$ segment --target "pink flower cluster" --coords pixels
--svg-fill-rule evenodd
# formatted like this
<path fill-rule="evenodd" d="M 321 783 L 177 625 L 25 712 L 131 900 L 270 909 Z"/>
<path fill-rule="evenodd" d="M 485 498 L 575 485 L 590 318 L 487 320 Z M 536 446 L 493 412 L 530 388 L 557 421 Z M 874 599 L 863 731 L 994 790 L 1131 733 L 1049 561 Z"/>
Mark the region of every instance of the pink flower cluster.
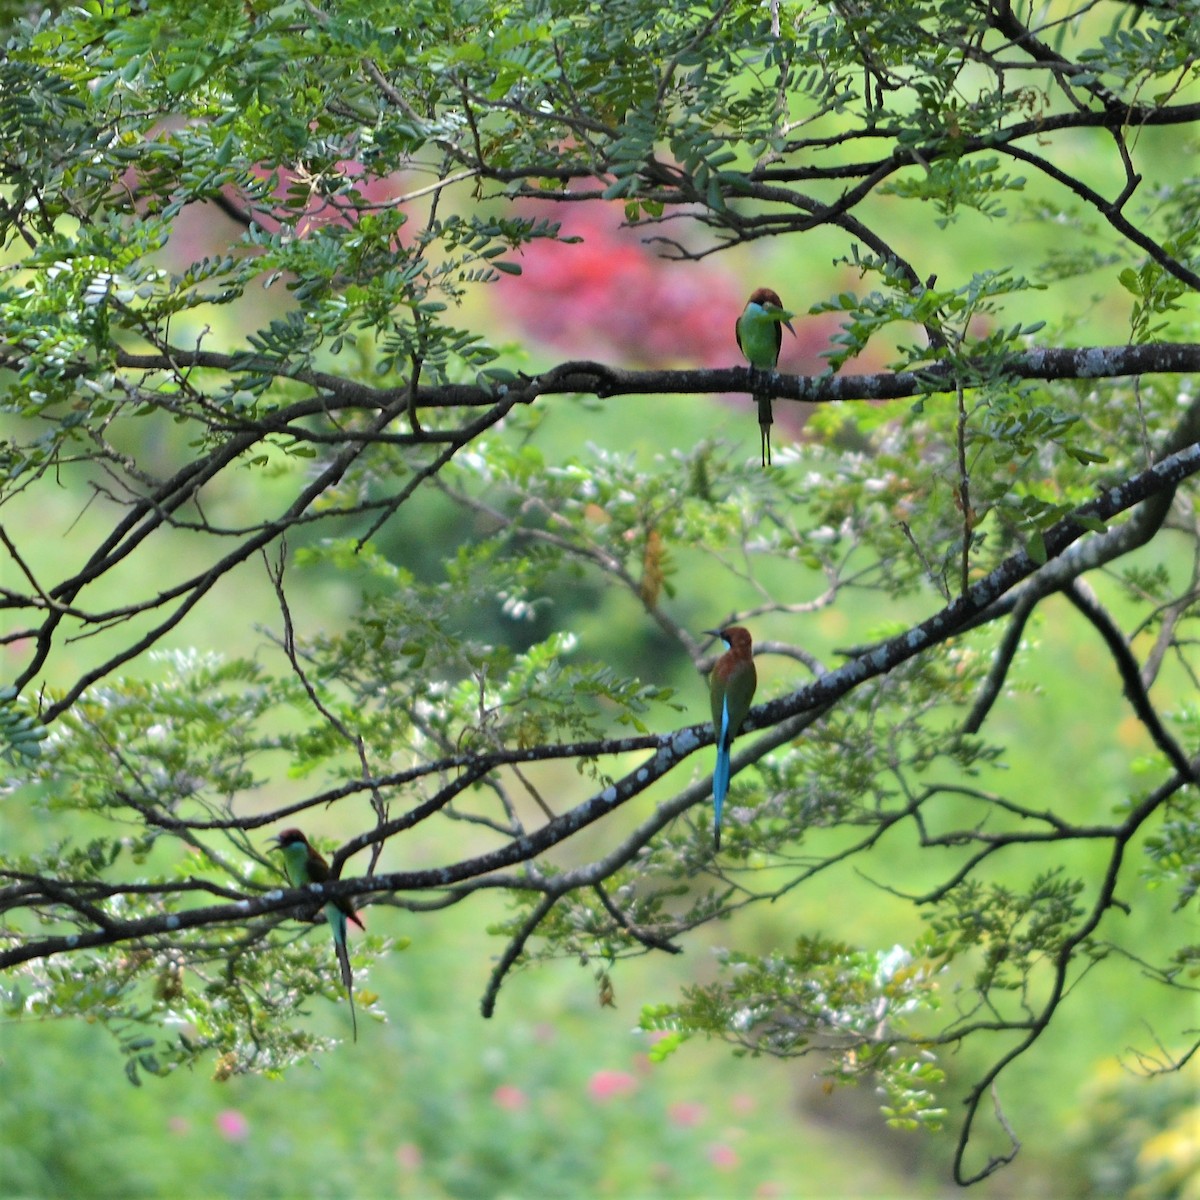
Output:
<path fill-rule="evenodd" d="M 583 237 L 581 244 L 565 245 L 545 239 L 526 246 L 519 258 L 524 274 L 497 283 L 503 310 L 527 332 L 544 343 L 569 349 L 572 357 L 595 356 L 626 365 L 662 367 L 735 365 L 741 363 L 732 328 L 744 301 L 743 286 L 735 276 L 702 263 L 667 263 L 645 244 L 646 230 L 622 229 L 623 207 L 619 204 L 590 203 L 576 207 L 548 202 L 526 206 L 525 215 L 561 222 L 564 235 Z"/>

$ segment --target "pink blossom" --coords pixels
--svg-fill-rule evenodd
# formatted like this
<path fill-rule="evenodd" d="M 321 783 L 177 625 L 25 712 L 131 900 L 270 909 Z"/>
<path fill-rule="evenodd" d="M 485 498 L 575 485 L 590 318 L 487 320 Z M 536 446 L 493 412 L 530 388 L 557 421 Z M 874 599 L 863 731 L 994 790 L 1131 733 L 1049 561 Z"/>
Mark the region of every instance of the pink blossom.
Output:
<path fill-rule="evenodd" d="M 499 1107 L 508 1111 L 516 1111 L 526 1106 L 527 1100 L 525 1093 L 520 1089 L 512 1085 L 503 1084 L 496 1087 L 492 1095 L 493 1102 Z"/>
<path fill-rule="evenodd" d="M 167 1125 L 171 1133 L 178 1135 L 187 1135 L 190 1131 L 191 1125 L 187 1118 L 179 1116 L 173 1116 L 168 1119 Z"/>
<path fill-rule="evenodd" d="M 704 1105 L 696 1102 L 678 1102 L 669 1106 L 667 1115 L 671 1122 L 681 1127 L 692 1127 L 701 1123 L 707 1117 L 707 1110 Z"/>
<path fill-rule="evenodd" d="M 720 1170 L 734 1170 L 739 1164 L 739 1160 L 735 1151 L 727 1145 L 722 1143 L 714 1143 L 708 1148 L 707 1156 L 712 1165 Z"/>
<path fill-rule="evenodd" d="M 621 363 L 663 367 L 681 365 L 718 367 L 744 365 L 734 334 L 734 323 L 745 302 L 746 288 L 741 278 L 709 264 L 664 261 L 655 245 L 646 245 L 646 230 L 623 227 L 624 207 L 619 201 L 564 208 L 549 201 L 527 203 L 522 210 L 530 217 L 560 223 L 562 235 L 583 238 L 581 243 L 566 245 L 538 238 L 520 249 L 521 276 L 504 276 L 497 284 L 502 314 L 545 344 L 569 348 L 575 356 L 595 355 L 614 358 Z M 795 333 L 784 338 L 779 365 L 782 371 L 821 371 L 826 365 L 820 357 L 837 325 L 836 316 L 806 317 Z M 788 303 L 787 280 L 773 282 Z M 792 306 L 800 306 L 800 298 L 791 295 Z"/>
<path fill-rule="evenodd" d="M 733 1095 L 730 1102 L 733 1112 L 740 1116 L 746 1116 L 751 1114 L 757 1109 L 757 1100 L 752 1095 L 745 1093 L 738 1093 Z"/>
<path fill-rule="evenodd" d="M 249 1134 L 249 1123 L 243 1114 L 236 1110 L 226 1109 L 218 1113 L 215 1119 L 215 1124 L 220 1135 L 226 1140 L 231 1142 L 244 1140 Z"/>
<path fill-rule="evenodd" d="M 415 1171 L 422 1165 L 423 1157 L 420 1148 L 413 1143 L 407 1142 L 399 1144 L 394 1153 L 398 1165 L 406 1170 Z"/>
<path fill-rule="evenodd" d="M 592 1099 L 601 1102 L 629 1095 L 637 1089 L 637 1081 L 634 1076 L 626 1072 L 610 1070 L 601 1070 L 594 1073 L 588 1084 L 588 1090 Z"/>
<path fill-rule="evenodd" d="M 622 228 L 623 204 L 594 204 L 565 213 L 551 204 L 529 204 L 528 215 L 560 221 L 564 235 L 583 236 L 583 243 L 564 246 L 548 241 L 535 241 L 521 249 L 521 277 L 507 277 L 498 284 L 505 313 L 544 342 L 570 347 L 574 353 L 615 356 L 619 361 L 658 365 L 680 364 L 733 365 L 741 360 L 731 331 L 742 302 L 742 285 L 733 275 L 709 266 L 678 264 L 668 271 L 653 249 L 644 244 L 645 233 Z"/>

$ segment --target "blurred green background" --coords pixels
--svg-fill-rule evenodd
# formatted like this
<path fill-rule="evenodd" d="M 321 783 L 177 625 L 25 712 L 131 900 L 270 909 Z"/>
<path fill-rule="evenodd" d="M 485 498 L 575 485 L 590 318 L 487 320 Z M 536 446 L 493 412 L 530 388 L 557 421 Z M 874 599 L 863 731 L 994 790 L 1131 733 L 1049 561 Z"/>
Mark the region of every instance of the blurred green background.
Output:
<path fill-rule="evenodd" d="M 638 1010 L 714 973 L 714 947 L 730 943 L 764 950 L 816 931 L 884 949 L 912 932 L 914 913 L 851 872 L 823 876 L 787 901 L 686 938 L 686 956 L 625 961 L 611 970 L 616 1007 L 600 1006 L 596 963 L 563 963 L 516 973 L 502 991 L 494 1020 L 482 1020 L 478 1005 L 500 942 L 485 930 L 504 915 L 503 900 L 486 892 L 448 911 L 419 917 L 376 906 L 367 915 L 371 931 L 412 940 L 358 984 L 378 994 L 387 1020 L 360 1014 L 360 1041 L 352 1046 L 344 1005 L 313 1001 L 313 1026 L 347 1040 L 334 1052 L 281 1078 L 180 1075 L 131 1088 L 109 1034 L 80 1023 L 29 1022 L 0 1026 L 0 1197 L 735 1197 L 929 1197 L 955 1194 L 947 1173 L 958 1108 L 940 1137 L 886 1130 L 867 1090 L 825 1091 L 815 1062 L 738 1059 L 721 1046 L 691 1043 L 659 1066 L 647 1061 L 648 1039 L 636 1031 Z M 1149 1083 L 1120 1065 L 1186 1023 L 1191 1000 L 1102 962 L 1033 1053 L 1001 1078 L 1003 1112 L 1025 1147 L 1014 1165 L 973 1189 L 978 1197 L 1200 1196 L 1195 1071 Z M 1005 788 L 1018 793 L 1024 780 L 1068 814 L 1109 812 L 1134 785 L 1131 764 L 1150 744 L 1124 706 L 1115 672 L 1100 642 L 1051 603 L 1029 633 L 1042 643 L 1036 674 L 996 717 L 1025 752 L 1005 768 Z M 857 281 L 831 260 L 845 249 L 810 239 L 724 257 L 714 269 L 660 263 L 639 247 L 633 257 L 593 254 L 579 269 L 615 297 L 649 272 L 722 311 L 706 361 L 737 363 L 732 324 L 752 283 L 778 287 L 803 328 L 780 368 L 815 371 L 831 325 L 803 318 L 809 304 Z M 645 457 L 712 435 L 758 446 L 748 398 L 631 400 L 587 405 L 555 400 L 537 436 L 549 461 L 561 460 L 587 442 Z M 513 321 L 516 290 L 541 288 L 585 248 L 556 245 L 520 279 L 476 294 L 467 320 L 510 350 L 502 362 L 524 370 L 591 353 L 636 364 L 651 353 L 594 327 L 543 332 L 535 316 Z M 565 584 L 549 620 L 580 635 L 582 653 L 650 663 L 693 709 L 675 724 L 703 717 L 704 687 L 683 657 L 662 645 L 626 596 Z M 172 645 L 273 654 L 254 622 L 278 624 L 264 573 L 248 567 L 224 583 L 174 635 Z M 112 511 L 69 483 L 9 509 L 40 541 L 44 562 L 72 562 L 98 539 Z M 868 638 L 877 623 L 926 614 L 934 598 L 876 613 L 866 599 L 778 627 L 830 661 L 833 648 Z M 379 537 L 382 549 L 415 571 L 437 575 L 440 544 L 468 534 L 455 514 L 432 503 Z M 290 576 L 299 634 L 336 626 L 354 599 L 345 582 L 319 570 Z M 60 834 L 32 817 L 18 790 L 0 800 L 5 846 L 37 845 Z M 722 615 L 707 604 L 702 560 L 679 557 L 679 609 L 701 629 Z M 1084 341 L 1124 341 L 1128 307 L 1121 295 L 1096 295 Z M 1184 919 L 1144 897 L 1130 918 L 1152 957 Z M 225 516 L 253 506 L 272 476 L 245 470 L 209 500 Z M 958 1093 L 1003 1045 L 978 1045 L 944 1061 Z M 969 216 L 941 236 L 948 283 L 959 249 L 981 235 L 981 220 Z M 187 452 L 167 430 L 146 425 L 140 455 L 170 461 Z M 236 345 L 247 325 L 235 309 L 211 313 L 216 342 Z M 190 259 L 217 214 L 190 214 L 178 250 Z M 1032 294 L 1015 319 L 1033 321 L 1056 311 L 1055 290 Z M 905 869 L 914 888 L 938 879 L 938 863 L 914 852 Z M 762 661 L 760 698 L 782 690 L 790 667 Z M 404 866 L 443 855 L 416 837 L 403 846 Z M 289 301 L 278 289 L 256 300 L 255 325 Z M 283 779 L 257 797 L 264 808 L 294 798 Z M 101 645 L 81 643 L 63 669 L 95 660 Z M 590 229 L 591 245 L 613 235 L 611 213 Z M 581 785 L 566 767 L 549 778 L 567 791 Z M 1032 242 L 1013 250 L 1032 262 L 1047 248 Z M 784 411 L 777 419 L 794 437 L 800 424 Z M 337 836 L 334 823 L 311 831 Z"/>

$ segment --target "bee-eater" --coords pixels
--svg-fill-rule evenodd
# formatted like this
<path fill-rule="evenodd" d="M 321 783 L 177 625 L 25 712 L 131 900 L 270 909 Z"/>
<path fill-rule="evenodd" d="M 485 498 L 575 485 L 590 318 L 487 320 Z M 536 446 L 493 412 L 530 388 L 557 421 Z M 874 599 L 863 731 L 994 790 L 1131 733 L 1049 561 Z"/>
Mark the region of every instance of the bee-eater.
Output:
<path fill-rule="evenodd" d="M 774 290 L 767 288 L 758 288 L 751 295 L 743 312 L 736 321 L 735 332 L 739 348 L 753 369 L 775 372 L 782 343 L 782 327 L 786 326 L 795 337 L 795 330 L 788 319 L 792 314 L 783 309 L 780 298 Z M 770 440 L 770 428 L 773 422 L 772 401 L 769 392 L 757 390 L 753 393 L 757 406 L 761 440 L 763 467 L 771 463 Z"/>
<path fill-rule="evenodd" d="M 710 674 L 710 688 L 713 726 L 716 737 L 716 763 L 713 776 L 714 826 L 715 848 L 719 851 L 723 803 L 730 783 L 730 747 L 749 710 L 757 686 L 757 676 L 752 655 L 752 641 L 750 633 L 742 626 L 730 626 L 720 630 L 704 631 L 722 639 L 728 649 L 716 662 Z"/>
<path fill-rule="evenodd" d="M 281 832 L 275 840 L 284 857 L 285 872 L 290 883 L 299 889 L 311 883 L 324 883 L 330 881 L 332 877 L 329 865 L 325 858 L 311 846 L 304 834 L 298 828 L 290 828 Z M 364 929 L 363 924 L 347 899 L 331 900 L 324 905 L 324 912 L 332 933 L 342 979 L 348 995 L 352 1020 L 353 1040 L 357 1041 L 357 1026 L 353 995 L 353 979 L 347 950 L 347 925 L 348 919 Z"/>

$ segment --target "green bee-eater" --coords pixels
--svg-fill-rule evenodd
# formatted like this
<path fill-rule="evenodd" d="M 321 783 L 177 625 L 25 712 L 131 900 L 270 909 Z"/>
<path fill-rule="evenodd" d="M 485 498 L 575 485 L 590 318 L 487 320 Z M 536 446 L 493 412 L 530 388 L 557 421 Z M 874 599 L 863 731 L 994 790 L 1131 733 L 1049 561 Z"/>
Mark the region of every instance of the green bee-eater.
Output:
<path fill-rule="evenodd" d="M 780 298 L 776 292 L 768 288 L 758 288 L 751 295 L 743 312 L 736 321 L 735 332 L 739 347 L 753 369 L 775 372 L 782 343 L 782 327 L 786 326 L 795 337 L 795 331 L 788 319 L 792 314 L 783 309 Z M 756 390 L 753 394 L 757 405 L 763 467 L 771 464 L 770 429 L 773 422 L 772 402 L 770 394 L 764 390 Z"/>
<path fill-rule="evenodd" d="M 757 686 L 757 676 L 752 654 L 752 637 L 742 626 L 730 626 L 723 629 L 705 632 L 721 638 L 728 649 L 716 662 L 710 674 L 711 707 L 717 754 L 713 777 L 714 821 L 715 848 L 719 850 L 723 803 L 729 787 L 731 767 L 730 760 L 731 742 L 739 731 L 748 712 Z"/>
<path fill-rule="evenodd" d="M 314 883 L 322 884 L 332 879 L 330 866 L 323 856 L 312 847 L 303 833 L 298 828 L 290 828 L 281 832 L 275 840 L 284 857 L 285 872 L 291 884 L 298 888 Z M 363 924 L 349 902 L 340 898 L 326 902 L 323 910 L 331 930 L 343 982 L 348 994 L 352 1021 L 353 1040 L 357 1041 L 357 1027 L 353 993 L 353 979 L 347 949 L 347 922 L 352 921 L 363 929 Z"/>

